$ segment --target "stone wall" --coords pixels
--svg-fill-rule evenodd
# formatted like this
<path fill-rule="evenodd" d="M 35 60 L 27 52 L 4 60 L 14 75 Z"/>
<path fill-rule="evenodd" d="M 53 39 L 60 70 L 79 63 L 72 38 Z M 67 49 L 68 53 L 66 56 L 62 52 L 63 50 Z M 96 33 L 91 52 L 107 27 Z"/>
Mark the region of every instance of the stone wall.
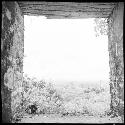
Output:
<path fill-rule="evenodd" d="M 24 38 L 23 34 L 24 34 L 23 28 L 24 28 L 23 16 L 17 3 L 15 2 L 2 2 L 2 25 L 1 44 L 1 87 L 2 105 L 2 122 L 11 122 L 19 107 L 19 105 L 21 102 L 21 89 L 23 77 L 22 78 L 23 72 L 23 44 Z"/>
<path fill-rule="evenodd" d="M 109 25 L 109 32 L 108 36 L 109 40 L 109 47 L 108 45 L 109 54 L 110 62 L 109 60 L 110 70 L 110 83 L 111 101 L 111 108 L 112 112 L 114 115 L 118 115 L 123 116 L 124 112 L 124 69 L 123 52 L 123 17 L 124 7 L 124 3 L 120 2 L 114 9 L 112 13 L 109 17 L 108 21 Z"/>

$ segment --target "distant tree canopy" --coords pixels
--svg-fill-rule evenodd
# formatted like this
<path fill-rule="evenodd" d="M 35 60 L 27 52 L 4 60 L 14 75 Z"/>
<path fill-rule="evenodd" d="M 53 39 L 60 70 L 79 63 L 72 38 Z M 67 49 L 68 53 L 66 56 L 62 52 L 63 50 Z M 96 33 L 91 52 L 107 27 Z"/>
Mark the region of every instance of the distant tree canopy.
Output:
<path fill-rule="evenodd" d="M 95 25 L 95 27 L 94 28 L 96 37 L 100 36 L 101 35 L 107 35 L 108 31 L 108 27 L 107 18 L 96 18 L 94 19 Z"/>

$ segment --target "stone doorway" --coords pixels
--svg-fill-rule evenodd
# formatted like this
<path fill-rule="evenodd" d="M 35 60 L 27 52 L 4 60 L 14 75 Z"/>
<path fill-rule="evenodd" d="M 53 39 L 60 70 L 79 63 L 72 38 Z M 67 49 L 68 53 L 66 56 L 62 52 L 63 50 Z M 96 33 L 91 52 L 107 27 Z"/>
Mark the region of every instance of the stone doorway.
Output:
<path fill-rule="evenodd" d="M 124 115 L 124 63 L 123 58 L 124 60 L 123 53 L 123 21 L 124 3 L 121 2 L 117 3 L 81 3 L 73 2 L 75 3 L 63 2 L 8 2 L 2 2 L 2 24 L 1 47 L 1 85 L 2 107 L 2 122 L 11 122 L 13 118 L 17 115 L 18 106 L 21 104 L 22 90 L 21 88 L 23 79 L 23 67 L 24 37 L 24 15 L 45 15 L 48 19 L 55 18 L 99 18 L 108 18 L 109 31 L 108 38 L 109 38 L 108 45 L 109 54 L 110 76 L 110 82 L 111 104 L 111 114 L 114 116 L 120 115 L 123 119 Z"/>

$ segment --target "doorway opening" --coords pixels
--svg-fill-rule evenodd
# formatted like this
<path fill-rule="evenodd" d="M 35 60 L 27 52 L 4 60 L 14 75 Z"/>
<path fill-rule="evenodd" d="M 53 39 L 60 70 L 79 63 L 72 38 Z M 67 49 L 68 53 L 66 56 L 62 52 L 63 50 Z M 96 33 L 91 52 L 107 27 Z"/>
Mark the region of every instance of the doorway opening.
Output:
<path fill-rule="evenodd" d="M 48 99 L 43 100 L 44 97 L 42 97 L 45 93 L 40 89 L 44 89 L 48 92 L 49 102 L 49 108 L 44 113 L 59 113 L 64 115 L 69 114 L 75 115 L 79 114 L 98 115 L 103 115 L 110 110 L 110 97 L 109 74 L 109 64 L 108 41 L 108 35 L 104 34 L 100 35 L 98 33 L 100 26 L 101 26 L 99 21 L 93 18 L 83 19 L 46 19 L 46 17 L 38 16 L 24 16 L 24 25 L 25 29 L 24 34 L 24 80 L 23 84 L 25 91 L 24 98 L 29 97 L 29 102 L 39 107 L 39 113 L 43 113 L 43 110 L 47 109 L 47 104 L 43 105 Z M 96 24 L 98 21 L 98 25 Z"/>

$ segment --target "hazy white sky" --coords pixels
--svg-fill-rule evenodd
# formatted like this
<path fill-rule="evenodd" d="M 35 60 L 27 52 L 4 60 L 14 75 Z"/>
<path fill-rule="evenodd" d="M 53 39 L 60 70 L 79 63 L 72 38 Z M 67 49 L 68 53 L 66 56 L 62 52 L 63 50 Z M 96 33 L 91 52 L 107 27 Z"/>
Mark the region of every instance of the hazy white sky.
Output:
<path fill-rule="evenodd" d="M 38 79 L 59 80 L 71 80 L 71 81 L 75 80 L 79 81 L 85 80 L 89 81 L 90 80 L 108 80 L 109 78 L 109 66 L 108 43 L 108 37 L 106 36 L 95 37 L 94 27 L 94 19 L 46 19 L 42 17 L 24 16 L 25 33 L 24 34 L 24 53 L 26 57 L 24 59 L 24 73 L 37 77 Z"/>

